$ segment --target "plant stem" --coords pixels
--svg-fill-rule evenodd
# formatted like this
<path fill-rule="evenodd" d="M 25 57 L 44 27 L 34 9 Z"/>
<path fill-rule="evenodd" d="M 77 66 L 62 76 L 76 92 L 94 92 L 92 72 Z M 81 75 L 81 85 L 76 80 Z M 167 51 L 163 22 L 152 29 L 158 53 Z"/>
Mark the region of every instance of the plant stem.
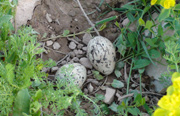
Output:
<path fill-rule="evenodd" d="M 142 83 L 141 82 L 142 78 L 142 74 L 140 74 L 140 92 L 142 96 Z"/>
<path fill-rule="evenodd" d="M 91 21 L 85 12 L 79 0 L 77 0 L 79 6 L 85 17 L 89 23 L 93 28 L 97 34 L 99 37 L 100 35 L 98 31 L 95 27 L 95 26 Z"/>
<path fill-rule="evenodd" d="M 129 93 L 129 87 L 131 75 L 133 63 L 133 62 L 132 60 L 131 65 L 129 75 L 127 85 L 126 95 L 127 94 Z"/>

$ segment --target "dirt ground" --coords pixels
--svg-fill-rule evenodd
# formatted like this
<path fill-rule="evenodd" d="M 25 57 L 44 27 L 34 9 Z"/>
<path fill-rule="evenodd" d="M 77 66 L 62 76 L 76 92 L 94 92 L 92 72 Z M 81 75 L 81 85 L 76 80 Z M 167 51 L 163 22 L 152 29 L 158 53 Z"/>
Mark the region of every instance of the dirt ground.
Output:
<path fill-rule="evenodd" d="M 82 48 L 88 46 L 82 42 L 83 37 L 85 33 L 74 37 L 64 38 L 58 38 L 51 41 L 55 42 L 59 42 L 60 48 L 55 50 L 53 49 L 53 45 L 47 46 L 47 42 L 41 42 L 41 40 L 60 35 L 62 35 L 64 30 L 69 30 L 71 34 L 78 33 L 90 28 L 89 24 L 82 13 L 78 5 L 75 0 L 42 0 L 41 4 L 37 6 L 34 10 L 33 18 L 28 23 L 28 25 L 31 25 L 36 31 L 40 33 L 39 40 L 44 46 L 45 50 L 46 50 L 41 57 L 45 60 L 50 58 L 58 62 L 59 62 L 58 67 L 59 67 L 68 62 L 79 62 L 79 60 L 74 61 L 72 60 L 75 56 L 79 59 L 86 56 L 86 51 Z M 118 16 L 119 14 L 118 12 L 112 11 L 104 4 L 99 8 L 98 7 L 101 0 L 80 0 L 81 4 L 91 21 L 94 23 L 106 18 L 113 16 Z M 91 96 L 94 96 L 95 93 L 103 94 L 104 95 L 106 91 L 102 87 L 109 86 L 111 82 L 116 78 L 114 74 L 109 75 L 108 78 L 98 82 L 98 83 L 91 81 L 95 80 L 92 74 L 92 69 L 87 68 L 88 72 L 88 78 L 84 85 L 82 90 L 85 91 Z M 118 17 L 117 19 L 113 21 L 108 23 L 106 28 L 100 32 L 101 35 L 107 38 L 112 42 L 117 38 L 120 32 L 114 24 L 117 21 L 122 23 L 122 17 Z M 112 7 L 119 7 L 128 1 L 116 0 L 106 0 L 104 1 Z M 142 90 L 145 91 L 146 89 L 150 90 L 149 84 L 150 78 L 146 76 L 143 76 L 144 89 Z M 131 87 L 131 89 L 139 89 L 139 80 L 135 77 L 133 81 L 136 83 L 136 86 Z M 92 93 L 87 92 L 87 84 L 91 83 L 94 88 Z M 74 49 L 69 49 L 69 44 L 73 41 L 78 47 Z M 121 71 L 122 75 L 126 75 L 125 73 L 129 73 L 130 66 L 127 64 L 126 68 L 127 68 L 126 72 L 122 69 Z M 69 54 L 76 50 L 82 51 L 82 54 L 80 55 L 75 54 L 74 56 Z M 89 103 L 83 102 L 83 108 L 87 110 L 88 113 L 91 113 L 88 110 Z M 125 95 L 126 89 L 124 88 L 120 90 L 117 90 L 120 95 Z M 125 83 L 126 78 L 123 76 L 117 79 Z M 54 71 L 48 70 L 49 74 L 54 76 Z M 111 11 L 105 14 L 106 15 L 101 16 L 105 11 Z M 115 96 L 114 102 L 118 103 L 117 97 Z M 133 76 L 137 74 L 137 72 L 133 72 L 132 75 Z M 96 33 L 91 33 L 92 36 L 96 36 Z M 154 104 L 157 100 L 155 101 L 148 101 Z M 145 96 L 149 99 L 152 96 Z M 131 85 L 133 84 L 135 83 L 131 83 Z"/>

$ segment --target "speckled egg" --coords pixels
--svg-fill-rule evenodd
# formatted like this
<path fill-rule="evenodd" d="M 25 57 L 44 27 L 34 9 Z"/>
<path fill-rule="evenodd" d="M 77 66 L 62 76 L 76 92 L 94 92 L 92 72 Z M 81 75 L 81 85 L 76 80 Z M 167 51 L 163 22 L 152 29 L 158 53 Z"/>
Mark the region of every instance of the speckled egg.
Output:
<path fill-rule="evenodd" d="M 78 63 L 73 63 L 71 64 L 66 64 L 64 65 L 60 68 L 58 70 L 55 75 L 55 78 L 60 78 L 58 79 L 67 78 L 67 80 L 68 82 L 71 78 L 73 82 L 81 88 L 86 79 L 87 75 L 86 77 L 86 68 L 82 65 Z"/>
<path fill-rule="evenodd" d="M 87 49 L 87 55 L 90 61 L 94 68 L 98 70 L 100 72 L 106 75 L 108 75 L 112 73 L 115 67 L 115 60 L 116 56 L 115 49 L 112 43 L 106 38 L 101 36 L 97 36 L 95 37 L 91 40 L 89 41 Z"/>

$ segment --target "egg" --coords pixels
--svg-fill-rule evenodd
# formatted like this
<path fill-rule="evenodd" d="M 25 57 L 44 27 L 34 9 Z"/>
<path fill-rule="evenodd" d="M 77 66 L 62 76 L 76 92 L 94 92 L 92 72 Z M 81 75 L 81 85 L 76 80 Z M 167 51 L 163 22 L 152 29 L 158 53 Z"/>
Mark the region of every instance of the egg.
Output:
<path fill-rule="evenodd" d="M 95 69 L 102 73 L 106 75 L 108 75 L 112 73 L 115 67 L 115 60 L 116 56 L 115 49 L 112 43 L 106 38 L 101 36 L 97 36 L 95 37 L 91 40 L 89 42 L 87 48 L 87 55 L 91 63 Z"/>
<path fill-rule="evenodd" d="M 74 82 L 77 86 L 81 88 L 87 77 L 86 72 L 87 72 L 85 67 L 82 65 L 78 63 L 73 63 L 71 64 L 66 64 L 64 65 L 60 68 L 59 68 L 55 75 L 55 78 L 62 79 L 67 78 L 67 81 L 70 81 L 71 78 L 73 83 Z"/>

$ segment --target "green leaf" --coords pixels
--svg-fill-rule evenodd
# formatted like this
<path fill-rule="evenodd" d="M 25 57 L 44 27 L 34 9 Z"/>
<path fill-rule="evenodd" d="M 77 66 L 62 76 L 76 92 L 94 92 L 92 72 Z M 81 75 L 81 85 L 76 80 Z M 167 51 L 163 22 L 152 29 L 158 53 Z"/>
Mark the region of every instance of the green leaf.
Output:
<path fill-rule="evenodd" d="M 124 67 L 124 62 L 122 61 L 120 61 L 116 63 L 116 69 L 119 70 Z"/>
<path fill-rule="evenodd" d="M 15 99 L 13 112 L 13 116 L 22 116 L 23 113 L 29 114 L 30 108 L 30 96 L 28 90 L 29 89 L 23 89 L 19 91 Z"/>
<path fill-rule="evenodd" d="M 70 32 L 69 30 L 64 30 L 63 35 L 63 36 L 67 36 Z"/>
<path fill-rule="evenodd" d="M 124 87 L 124 83 L 121 82 L 121 81 L 114 79 L 112 83 L 111 82 L 112 87 L 116 88 L 120 88 Z"/>
<path fill-rule="evenodd" d="M 134 65 L 133 69 L 136 69 L 143 68 L 147 66 L 151 63 L 149 60 L 145 59 L 141 59 L 134 61 Z"/>
<path fill-rule="evenodd" d="M 109 107 L 112 111 L 117 112 L 117 108 L 118 106 L 114 101 Z"/>
<path fill-rule="evenodd" d="M 140 26 L 145 26 L 145 21 L 141 18 L 139 18 L 139 22 L 138 20 Z"/>
<path fill-rule="evenodd" d="M 168 17 L 169 17 L 170 13 L 170 9 L 162 9 L 160 14 L 158 18 L 159 22 L 160 22 Z"/>
<path fill-rule="evenodd" d="M 100 101 L 101 99 L 101 101 L 105 98 L 104 95 L 100 94 L 95 94 L 97 100 Z"/>
<path fill-rule="evenodd" d="M 176 4 L 174 8 L 174 10 L 180 10 L 180 4 Z"/>
<path fill-rule="evenodd" d="M 0 18 L 0 27 L 1 27 L 3 23 L 9 22 L 13 17 L 12 15 L 5 15 L 1 17 Z"/>
<path fill-rule="evenodd" d="M 153 22 L 148 20 L 146 23 L 145 28 L 148 28 L 146 29 L 151 30 L 152 25 L 153 27 Z"/>
<path fill-rule="evenodd" d="M 131 14 L 133 13 L 128 12 L 126 15 L 130 22 L 136 21 L 135 20 L 135 19 L 133 15 Z"/>
<path fill-rule="evenodd" d="M 160 26 L 159 24 L 158 29 L 158 36 L 163 36 L 164 32 L 161 24 Z"/>
<path fill-rule="evenodd" d="M 132 33 L 128 33 L 128 40 L 130 44 L 130 47 L 135 48 L 136 46 L 136 41 L 137 33 L 133 32 Z"/>
<path fill-rule="evenodd" d="M 33 98 L 34 101 L 38 101 L 42 96 L 42 90 L 40 88 L 36 93 L 34 97 Z"/>
<path fill-rule="evenodd" d="M 156 65 L 152 60 L 149 54 L 145 44 L 144 41 L 140 41 L 145 52 L 149 59 L 153 65 Z"/>
<path fill-rule="evenodd" d="M 149 45 L 153 47 L 157 47 L 157 45 L 155 45 L 152 39 L 148 38 L 145 39 L 145 40 Z"/>
<path fill-rule="evenodd" d="M 120 71 L 119 70 L 115 70 L 115 74 L 117 78 L 121 77 L 122 75 Z"/>
<path fill-rule="evenodd" d="M 92 72 L 94 76 L 97 80 L 101 80 L 105 78 L 97 71 L 92 71 Z"/>
<path fill-rule="evenodd" d="M 148 52 L 150 56 L 150 57 L 156 59 L 154 58 L 159 58 L 161 55 L 162 54 L 158 51 L 154 49 L 149 50 Z M 144 54 L 141 56 L 146 57 L 148 58 L 147 54 L 144 53 Z"/>
<path fill-rule="evenodd" d="M 127 108 L 127 111 L 131 113 L 133 116 L 138 116 L 136 115 L 140 114 L 140 111 L 137 107 L 133 108 L 129 108 L 131 107 Z"/>

